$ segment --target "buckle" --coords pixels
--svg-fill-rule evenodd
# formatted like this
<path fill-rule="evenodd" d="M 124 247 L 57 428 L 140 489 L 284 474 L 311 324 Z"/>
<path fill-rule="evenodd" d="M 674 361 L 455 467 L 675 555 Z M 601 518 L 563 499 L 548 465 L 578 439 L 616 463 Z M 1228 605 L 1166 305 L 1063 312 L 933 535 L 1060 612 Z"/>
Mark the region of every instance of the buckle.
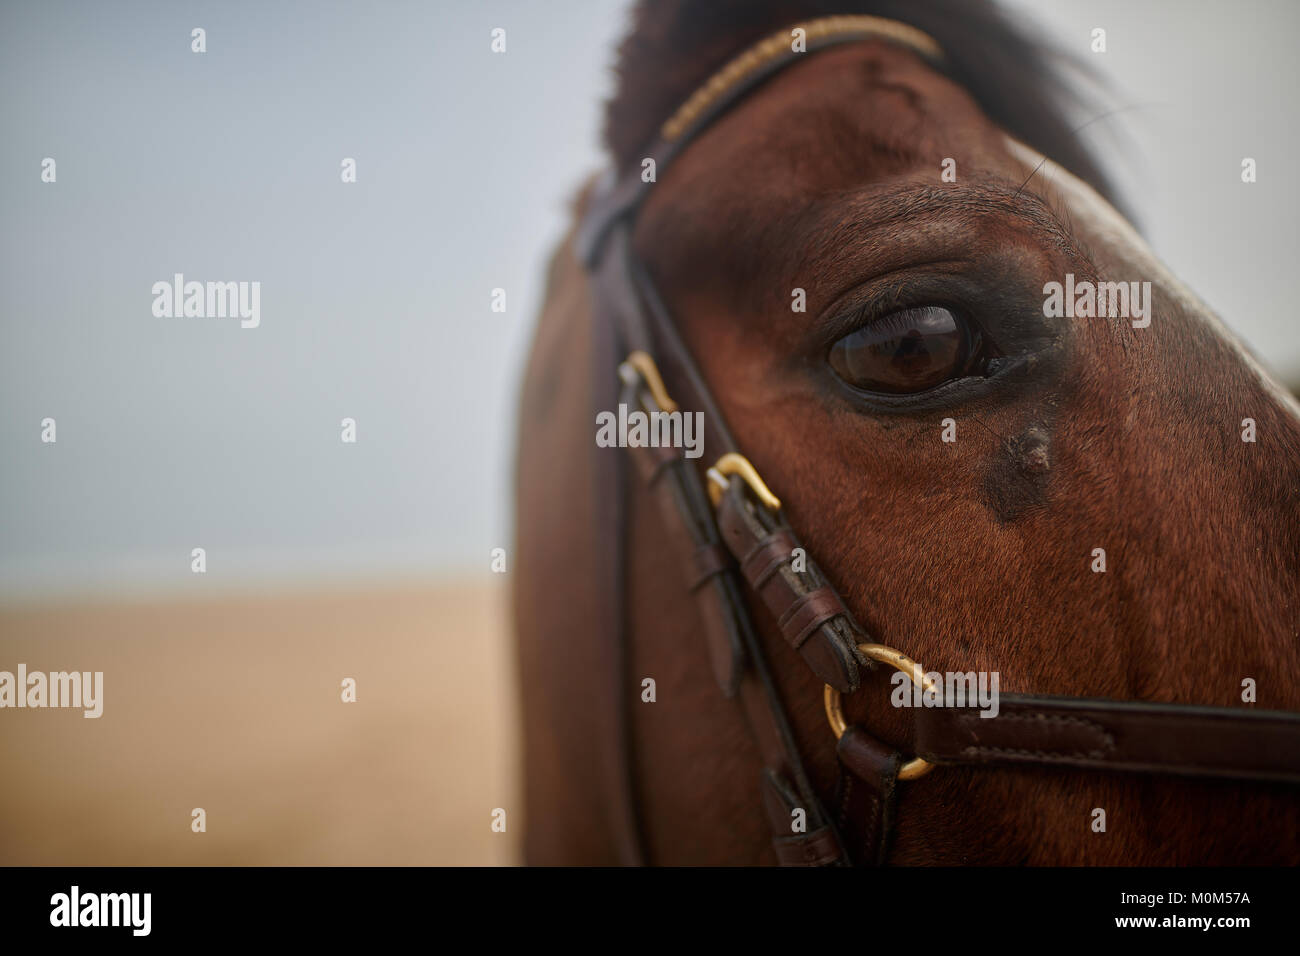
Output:
<path fill-rule="evenodd" d="M 679 410 L 677 405 L 668 394 L 656 364 L 649 354 L 639 349 L 630 353 L 618 368 L 619 376 L 626 385 L 636 385 L 640 380 L 659 408 L 651 410 L 660 410 L 671 413 Z"/>
<path fill-rule="evenodd" d="M 728 475 L 738 475 L 748 486 L 761 503 L 774 512 L 780 510 L 781 502 L 770 490 L 749 460 L 738 453 L 733 452 L 722 455 L 707 472 L 709 483 L 708 487 L 710 498 L 715 508 L 719 505 L 723 494 L 729 487 Z"/>

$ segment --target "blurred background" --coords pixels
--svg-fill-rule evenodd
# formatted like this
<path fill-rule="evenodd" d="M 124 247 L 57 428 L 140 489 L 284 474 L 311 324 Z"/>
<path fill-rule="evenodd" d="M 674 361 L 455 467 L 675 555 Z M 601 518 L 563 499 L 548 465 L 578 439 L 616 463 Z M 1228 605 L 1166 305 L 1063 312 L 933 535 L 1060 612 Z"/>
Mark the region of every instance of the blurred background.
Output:
<path fill-rule="evenodd" d="M 276 863 L 515 863 L 521 827 L 508 610 L 516 387 L 543 289 L 546 258 L 567 227 L 569 203 L 583 179 L 601 166 L 600 112 L 629 4 L 620 0 L 444 0 L 434 3 L 46 3 L 0 5 L 0 669 L 104 671 L 104 717 L 85 721 L 77 711 L 0 710 L 0 864 Z M 1291 388 L 1300 382 L 1300 339 L 1290 308 L 1300 183 L 1286 165 L 1298 146 L 1294 102 L 1300 71 L 1293 49 L 1300 8 L 1286 0 L 1018 0 L 1008 5 L 1106 78 L 1116 112 L 1086 126 L 1157 252 Z M 180 272 L 189 280 L 261 281 L 261 326 L 243 330 L 235 319 L 154 318 L 152 284 Z M 1258 183 L 1240 183 L 1242 157 L 1258 160 Z M 193 807 L 208 811 L 207 833 L 190 832 Z M 357 703 L 340 702 L 343 678 L 357 680 Z M 1089 51 L 1093 28 L 1107 30 L 1107 52 Z M 191 30 L 206 30 L 206 53 L 191 53 Z M 356 420 L 356 443 L 341 442 L 341 419 Z M 492 573 L 492 549 L 506 548 L 506 573 Z M 343 159 L 356 160 L 356 183 L 340 182 Z M 44 418 L 56 419 L 57 442 L 41 442 Z M 192 549 L 206 549 L 206 573 L 192 572 Z M 44 158 L 56 160 L 57 182 L 41 182 Z M 490 829 L 495 808 L 507 810 L 506 833 Z M 506 52 L 490 49 L 495 27 L 506 30 Z M 493 289 L 505 289 L 505 312 L 492 311 Z"/>

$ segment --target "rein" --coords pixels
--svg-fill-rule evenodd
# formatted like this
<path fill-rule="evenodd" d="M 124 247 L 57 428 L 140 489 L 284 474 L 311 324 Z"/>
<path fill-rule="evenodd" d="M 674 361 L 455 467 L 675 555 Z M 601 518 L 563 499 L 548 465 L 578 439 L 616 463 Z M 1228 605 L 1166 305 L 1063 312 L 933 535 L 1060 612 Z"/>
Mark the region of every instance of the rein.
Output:
<path fill-rule="evenodd" d="M 759 789 L 777 859 L 782 865 L 884 864 L 887 856 L 899 781 L 914 780 L 943 765 L 1047 766 L 1300 783 L 1300 713 L 1058 696 L 1002 694 L 998 716 L 982 718 L 976 704 L 917 708 L 912 758 L 843 718 L 840 695 L 858 690 L 862 672 L 884 662 L 926 685 L 924 668 L 900 651 L 871 641 L 789 525 L 777 498 L 738 447 L 631 240 L 638 210 L 650 191 L 637 169 L 618 177 L 611 171 L 583 217 L 576 238 L 577 254 L 592 276 L 594 300 L 593 399 L 597 413 L 621 403 L 649 412 L 702 411 L 710 424 L 709 455 L 714 462 L 703 477 L 679 447 L 632 447 L 638 480 L 654 494 L 684 560 L 685 586 L 696 602 L 715 679 L 725 697 L 738 699 L 764 762 Z M 604 785 L 623 863 L 644 863 L 630 762 L 626 684 L 628 459 L 599 447 L 595 451 L 596 549 L 603 570 L 596 626 L 613 637 L 605 646 L 609 721 L 603 742 L 610 774 Z M 646 154 L 660 172 L 694 137 L 761 82 L 801 57 L 837 44 L 878 37 L 899 44 L 941 67 L 944 55 L 932 38 L 905 24 L 870 16 L 836 16 L 801 23 L 755 45 L 715 73 L 665 124 Z M 825 685 L 824 702 L 841 770 L 832 814 L 811 785 L 745 598 L 749 594 L 767 611 L 786 640 Z M 804 49 L 793 49 L 794 30 L 803 29 Z M 791 826 L 802 809 L 807 825 L 800 831 Z"/>

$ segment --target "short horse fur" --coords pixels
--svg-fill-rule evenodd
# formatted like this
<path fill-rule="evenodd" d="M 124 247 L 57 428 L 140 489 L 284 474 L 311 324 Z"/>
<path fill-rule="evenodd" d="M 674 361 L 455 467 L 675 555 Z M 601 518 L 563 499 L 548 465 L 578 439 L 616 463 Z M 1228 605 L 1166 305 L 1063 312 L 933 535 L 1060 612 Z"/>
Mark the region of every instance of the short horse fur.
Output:
<path fill-rule="evenodd" d="M 1107 197 L 1113 191 L 1071 131 L 1071 95 L 1035 42 L 982 3 L 668 2 L 639 4 L 622 56 L 605 138 L 620 171 L 635 163 L 657 126 L 720 64 L 763 36 L 813 16 L 863 12 L 912 23 L 936 38 L 951 62 L 943 73 L 900 46 L 872 39 L 817 53 L 760 86 L 692 142 L 659 180 L 639 216 L 634 239 L 740 445 L 784 503 L 790 521 L 867 631 L 938 671 L 999 671 L 1002 690 L 1241 707 L 1242 680 L 1257 682 L 1260 708 L 1300 710 L 1300 412 L 1195 296 L 1161 266 Z M 655 864 L 761 864 L 775 859 L 755 790 L 760 764 L 740 708 L 719 694 L 659 511 L 634 481 L 629 485 L 628 662 L 622 687 L 602 671 L 607 636 L 592 628 L 599 489 L 591 469 L 591 291 L 570 239 L 556 252 L 521 396 L 514 596 L 524 722 L 527 863 L 606 864 L 619 862 L 599 729 L 616 706 L 628 714 L 634 799 L 646 861 Z M 891 864 L 1254 864 L 1299 862 L 1296 789 L 1279 785 L 1061 771 L 943 768 L 901 787 Z M 1101 319 L 1039 320 L 1050 358 L 1014 387 L 890 410 L 856 405 L 828 383 L 820 321 L 853 289 L 933 272 L 964 278 L 1016 313 L 1041 309 L 1043 283 L 1074 276 L 1153 283 L 1151 326 Z M 817 792 L 833 792 L 837 765 L 819 683 L 762 615 L 754 616 Z M 854 718 L 906 752 L 910 712 L 889 707 L 888 669 L 878 670 L 845 705 Z M 791 289 L 807 290 L 807 313 L 791 313 Z M 941 419 L 955 419 L 958 441 L 939 441 Z M 940 182 L 941 161 L 956 159 L 957 183 Z M 656 680 L 656 702 L 640 702 L 642 677 Z M 1258 441 L 1241 441 L 1241 419 L 1254 418 Z M 1106 833 L 1092 831 L 1094 807 L 1106 810 Z M 1106 550 L 1106 572 L 1091 571 L 1094 548 Z"/>

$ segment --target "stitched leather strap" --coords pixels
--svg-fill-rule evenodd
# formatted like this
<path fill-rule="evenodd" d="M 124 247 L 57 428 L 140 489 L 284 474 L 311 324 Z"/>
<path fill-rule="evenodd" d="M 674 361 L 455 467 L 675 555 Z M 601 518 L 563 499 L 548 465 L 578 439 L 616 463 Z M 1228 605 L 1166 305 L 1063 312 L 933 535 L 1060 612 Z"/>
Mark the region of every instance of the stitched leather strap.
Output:
<path fill-rule="evenodd" d="M 779 529 L 763 539 L 741 560 L 741 572 L 755 589 L 761 589 L 773 574 L 779 571 L 780 567 L 791 560 L 794 551 L 799 545 L 792 532 L 787 529 Z"/>
<path fill-rule="evenodd" d="M 689 589 L 693 592 L 712 577 L 730 569 L 732 564 L 731 557 L 720 544 L 708 543 L 697 547 L 693 557 L 694 578 L 689 582 Z"/>
<path fill-rule="evenodd" d="M 673 462 L 652 472 L 654 479 L 648 486 L 658 502 L 666 531 L 676 542 L 676 555 L 690 555 L 691 561 L 679 561 L 683 572 L 683 583 L 693 596 L 703 624 L 703 634 L 715 678 L 726 698 L 735 697 L 747 658 L 738 620 L 731 603 L 731 595 L 737 588 L 731 556 L 719 542 L 711 514 L 711 507 L 697 474 L 686 460 L 679 456 Z M 633 460 L 654 464 L 653 448 L 630 448 Z M 650 471 L 645 467 L 640 469 L 644 477 Z"/>
<path fill-rule="evenodd" d="M 991 765 L 1031 765 L 1176 774 L 1185 776 L 1267 780 L 1300 783 L 1300 714 L 1295 713 L 1081 698 L 1002 694 L 997 717 L 983 718 L 975 707 L 920 708 L 916 712 L 916 753 L 932 763 Z"/>
<path fill-rule="evenodd" d="M 822 586 L 797 597 L 788 607 L 778 620 L 778 624 L 789 643 L 798 650 L 817 628 L 839 616 L 847 614 L 842 602 L 836 593 L 829 586 Z"/>
<path fill-rule="evenodd" d="M 912 26 L 871 16 L 838 16 L 790 25 L 804 27 L 807 35 L 802 49 L 795 48 L 790 30 L 783 30 L 747 51 L 720 70 L 696 93 L 708 101 L 699 109 L 687 112 L 690 102 L 664 124 L 659 135 L 645 148 L 644 157 L 653 159 L 659 176 L 675 156 L 714 120 L 766 79 L 817 50 L 870 38 L 882 38 L 907 47 L 937 66 L 942 64 L 943 54 L 933 40 Z M 575 240 L 576 253 L 583 264 L 592 265 L 600 256 L 602 243 L 620 220 L 633 217 L 653 185 L 641 181 L 641 163 L 617 177 L 612 169 L 584 218 Z"/>
<path fill-rule="evenodd" d="M 865 664 L 855 647 L 870 640 L 829 585 L 817 564 L 806 552 L 782 516 L 752 506 L 742 480 L 733 478 L 716 511 L 723 541 L 741 563 L 741 571 L 779 625 L 786 640 L 795 647 L 820 680 L 846 693 L 856 689 L 860 682 L 859 666 Z M 795 549 L 802 550 L 801 570 L 795 570 Z"/>
<path fill-rule="evenodd" d="M 841 832 L 854 861 L 862 865 L 879 866 L 886 862 L 892 830 L 898 772 L 902 762 L 900 753 L 872 736 L 861 727 L 855 725 L 848 727 L 838 741 L 837 748 L 841 771 L 837 795 L 838 817 Z"/>
<path fill-rule="evenodd" d="M 783 866 L 801 866 L 808 867 L 833 865 L 839 861 L 840 849 L 834 832 L 828 827 L 822 827 L 811 833 L 774 838 L 772 842 L 779 863 Z"/>
<path fill-rule="evenodd" d="M 762 800 L 773 832 L 772 845 L 779 863 L 784 866 L 825 866 L 850 862 L 844 856 L 838 836 L 828 824 L 820 822 L 818 813 L 809 808 L 786 779 L 769 768 L 764 771 L 761 783 Z M 803 811 L 802 830 L 797 829 L 797 813 Z"/>
<path fill-rule="evenodd" d="M 715 676 L 725 695 L 738 695 L 770 780 L 790 802 L 806 811 L 809 833 L 773 846 L 780 860 L 801 865 L 833 865 L 847 862 L 830 818 L 812 788 L 743 595 L 733 558 L 721 543 L 717 524 L 696 463 L 685 458 L 682 448 L 630 448 L 642 479 L 659 501 L 672 536 L 676 536 L 688 587 L 694 594 Z M 627 225 L 616 226 L 594 268 L 598 304 L 606 321 L 616 328 L 626 350 L 640 349 L 656 356 L 673 356 L 659 365 L 666 381 L 684 411 L 705 412 L 705 461 L 734 447 L 721 415 L 650 284 L 637 284 Z M 635 384 L 625 386 L 618 399 L 631 407 L 657 408 L 652 397 Z M 787 822 L 768 812 L 775 840 L 790 836 Z M 623 458 L 623 451 L 599 448 L 601 454 Z M 616 379 L 616 361 L 604 372 L 609 379 Z M 620 530 L 619 547 L 626 540 Z M 626 820 L 628 810 L 617 816 Z"/>

